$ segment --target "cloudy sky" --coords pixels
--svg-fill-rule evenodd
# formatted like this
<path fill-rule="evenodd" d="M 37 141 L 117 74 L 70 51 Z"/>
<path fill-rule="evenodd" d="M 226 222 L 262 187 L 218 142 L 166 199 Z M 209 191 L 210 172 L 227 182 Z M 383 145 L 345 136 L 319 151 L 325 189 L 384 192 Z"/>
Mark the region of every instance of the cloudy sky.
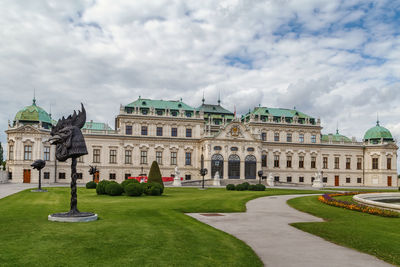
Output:
<path fill-rule="evenodd" d="M 184 102 L 195 107 L 200 105 L 203 92 L 207 103 L 216 103 L 220 91 L 223 106 L 232 110 L 235 104 L 239 115 L 256 106 L 296 108 L 312 116 L 321 118 L 324 133 L 334 132 L 338 122 L 341 133 L 360 140 L 367 129 L 375 125 L 377 112 L 382 125 L 390 129 L 396 138 L 400 138 L 400 1 L 311 0 L 183 1 L 102 1 L 47 1 L 1 0 L 0 8 L 0 141 L 4 143 L 6 139 L 7 120 L 12 120 L 19 109 L 31 104 L 35 88 L 38 105 L 49 111 L 51 106 L 53 118 L 68 114 L 82 102 L 87 106 L 88 120 L 107 122 L 112 126 L 121 104 L 125 105 L 137 99 L 140 94 L 143 98 L 178 99 L 182 97 Z"/>

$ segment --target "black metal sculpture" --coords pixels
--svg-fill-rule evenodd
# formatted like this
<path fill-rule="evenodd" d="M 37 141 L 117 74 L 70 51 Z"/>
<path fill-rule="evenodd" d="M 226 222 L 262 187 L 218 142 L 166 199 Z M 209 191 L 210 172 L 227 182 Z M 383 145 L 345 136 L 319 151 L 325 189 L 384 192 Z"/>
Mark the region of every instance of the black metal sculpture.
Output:
<path fill-rule="evenodd" d="M 97 172 L 98 174 L 98 171 L 97 166 L 93 166 L 89 165 L 90 169 L 89 170 L 89 174 L 92 175 L 93 179 L 94 182 L 95 180 L 95 176 Z"/>
<path fill-rule="evenodd" d="M 38 189 L 34 191 L 38 192 L 41 192 L 46 190 L 42 190 L 41 185 L 41 170 L 45 167 L 46 163 L 44 160 L 43 160 L 40 159 L 35 161 L 30 165 L 34 168 L 32 169 L 37 169 L 39 172 L 39 178 Z"/>
<path fill-rule="evenodd" d="M 77 176 L 76 172 L 77 158 L 83 155 L 88 154 L 85 141 L 82 133 L 80 129 L 84 126 L 86 119 L 86 113 L 83 104 L 81 104 L 82 111 L 79 111 L 78 114 L 74 111 L 73 115 L 65 119 L 64 117 L 58 121 L 57 125 L 53 127 L 50 133 L 52 137 L 48 140 L 56 145 L 56 159 L 63 162 L 70 158 L 72 159 L 71 170 L 71 194 L 70 211 L 66 213 L 60 213 L 52 214 L 53 217 L 82 217 L 93 216 L 93 213 L 85 212 L 80 212 L 77 208 L 77 189 L 76 184 Z"/>

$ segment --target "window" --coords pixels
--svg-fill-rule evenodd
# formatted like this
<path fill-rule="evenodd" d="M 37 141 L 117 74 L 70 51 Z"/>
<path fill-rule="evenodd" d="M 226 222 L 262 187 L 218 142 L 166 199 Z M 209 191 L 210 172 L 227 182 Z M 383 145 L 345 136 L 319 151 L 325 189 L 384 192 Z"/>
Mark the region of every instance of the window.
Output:
<path fill-rule="evenodd" d="M 304 168 L 304 156 L 299 156 L 299 168 Z"/>
<path fill-rule="evenodd" d="M 327 177 L 323 177 L 323 181 L 321 182 L 326 183 L 328 182 L 328 178 Z"/>
<path fill-rule="evenodd" d="M 315 179 L 315 177 L 311 177 L 311 183 L 313 183 Z"/>
<path fill-rule="evenodd" d="M 267 167 L 267 155 L 263 154 L 261 158 L 262 163 L 262 167 Z"/>
<path fill-rule="evenodd" d="M 191 128 L 187 128 L 186 131 L 186 137 L 192 137 L 192 129 Z"/>
<path fill-rule="evenodd" d="M 156 110 L 156 114 L 160 116 L 164 115 L 163 114 L 163 110 Z"/>
<path fill-rule="evenodd" d="M 163 136 L 163 128 L 161 127 L 157 127 L 156 130 L 156 135 L 159 136 Z"/>
<path fill-rule="evenodd" d="M 357 170 L 361 170 L 362 168 L 362 158 L 357 158 Z"/>
<path fill-rule="evenodd" d="M 162 151 L 156 151 L 156 160 L 159 165 L 162 165 Z"/>
<path fill-rule="evenodd" d="M 116 178 L 116 174 L 114 173 L 110 173 L 109 176 L 110 181 L 111 180 L 115 180 Z"/>
<path fill-rule="evenodd" d="M 132 150 L 125 150 L 125 164 L 132 164 Z"/>
<path fill-rule="evenodd" d="M 279 132 L 275 132 L 274 135 L 274 141 L 278 142 L 279 140 Z"/>
<path fill-rule="evenodd" d="M 328 157 L 323 157 L 323 169 L 327 169 L 328 167 Z"/>
<path fill-rule="evenodd" d="M 146 126 L 142 126 L 141 129 L 141 135 L 148 135 L 148 127 Z"/>
<path fill-rule="evenodd" d="M 132 135 L 132 126 L 131 125 L 127 125 L 126 128 L 126 135 Z"/>
<path fill-rule="evenodd" d="M 300 143 L 304 143 L 304 134 L 299 134 L 299 141 Z"/>
<path fill-rule="evenodd" d="M 84 156 L 83 155 L 77 158 L 77 162 L 82 163 L 84 162 L 83 158 Z"/>
<path fill-rule="evenodd" d="M 171 127 L 171 136 L 173 137 L 177 137 L 177 128 L 173 127 L 172 129 Z"/>
<path fill-rule="evenodd" d="M 346 158 L 346 169 L 350 169 L 351 167 L 351 158 Z"/>
<path fill-rule="evenodd" d="M 314 169 L 316 168 L 316 157 L 311 157 L 311 168 Z"/>
<path fill-rule="evenodd" d="M 12 180 L 12 172 L 9 172 L 8 175 L 8 179 L 11 180 Z"/>
<path fill-rule="evenodd" d="M 126 180 L 130 179 L 128 178 L 132 176 L 131 175 L 130 173 L 126 173 L 125 176 L 125 180 Z"/>
<path fill-rule="evenodd" d="M 173 116 L 177 116 L 178 114 L 178 112 L 176 111 L 171 111 L 171 115 Z"/>
<path fill-rule="evenodd" d="M 304 177 L 299 177 L 299 182 L 303 183 L 304 181 Z"/>
<path fill-rule="evenodd" d="M 190 175 L 186 174 L 185 176 L 185 180 L 191 180 L 191 175 L 189 174 Z"/>
<path fill-rule="evenodd" d="M 13 160 L 14 151 L 14 147 L 15 146 L 11 145 L 9 147 L 9 160 Z"/>
<path fill-rule="evenodd" d="M 279 176 L 275 176 L 274 179 L 274 181 L 279 182 Z"/>
<path fill-rule="evenodd" d="M 265 132 L 262 132 L 261 135 L 261 139 L 262 141 L 266 141 L 267 138 L 265 137 L 267 137 Z"/>
<path fill-rule="evenodd" d="M 32 160 L 32 146 L 30 145 L 25 145 L 24 148 L 24 160 Z"/>
<path fill-rule="evenodd" d="M 46 147 L 48 146 L 44 147 L 44 159 L 45 161 L 49 161 L 50 159 L 50 147 Z"/>
<path fill-rule="evenodd" d="M 60 172 L 59 175 L 59 179 L 65 179 L 65 173 L 64 172 Z"/>
<path fill-rule="evenodd" d="M 312 143 L 316 143 L 316 135 L 312 135 L 311 137 L 311 141 Z"/>
<path fill-rule="evenodd" d="M 50 172 L 44 172 L 44 179 L 50 179 Z"/>
<path fill-rule="evenodd" d="M 185 113 L 186 117 L 190 117 L 188 118 L 192 117 L 192 113 L 191 112 L 187 112 Z"/>
<path fill-rule="evenodd" d="M 191 152 L 186 152 L 185 155 L 185 165 L 191 165 Z"/>
<path fill-rule="evenodd" d="M 292 157 L 291 156 L 287 156 L 287 168 L 291 168 L 292 166 Z"/>
<path fill-rule="evenodd" d="M 287 182 L 292 182 L 292 177 L 287 177 Z"/>
<path fill-rule="evenodd" d="M 340 165 L 339 164 L 339 157 L 335 157 L 335 163 L 334 167 L 335 169 L 339 169 Z"/>
<path fill-rule="evenodd" d="M 83 179 L 83 173 L 76 173 L 77 180 L 78 179 Z"/>
<path fill-rule="evenodd" d="M 387 158 L 387 169 L 390 170 L 391 170 L 391 158 Z"/>
<path fill-rule="evenodd" d="M 171 165 L 177 165 L 177 152 L 171 152 Z"/>
<path fill-rule="evenodd" d="M 373 158 L 372 161 L 372 169 L 378 169 L 378 158 Z"/>
<path fill-rule="evenodd" d="M 357 178 L 357 183 L 362 183 L 362 178 Z"/>
<path fill-rule="evenodd" d="M 100 149 L 93 149 L 93 163 L 100 163 Z"/>
<path fill-rule="evenodd" d="M 109 158 L 109 162 L 112 163 L 116 163 L 117 153 L 117 151 L 115 150 L 110 150 Z"/>
<path fill-rule="evenodd" d="M 350 183 L 351 182 L 351 178 L 347 177 L 346 179 L 346 183 Z"/>
<path fill-rule="evenodd" d="M 275 168 L 279 168 L 279 155 L 274 155 L 274 166 Z"/>
<path fill-rule="evenodd" d="M 147 164 L 147 151 L 141 151 L 140 165 L 141 164 Z"/>
<path fill-rule="evenodd" d="M 292 142 L 292 133 L 287 133 L 287 142 Z"/>

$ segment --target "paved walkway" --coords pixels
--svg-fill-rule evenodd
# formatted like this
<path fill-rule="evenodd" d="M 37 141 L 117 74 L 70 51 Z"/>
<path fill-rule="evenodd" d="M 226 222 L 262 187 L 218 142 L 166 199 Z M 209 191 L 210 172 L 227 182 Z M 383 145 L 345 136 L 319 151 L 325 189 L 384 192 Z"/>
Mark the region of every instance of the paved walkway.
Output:
<path fill-rule="evenodd" d="M 322 266 L 327 267 L 342 266 L 351 267 L 355 266 L 364 267 L 371 266 L 375 267 L 386 266 L 393 266 L 367 254 L 361 253 L 355 250 L 336 245 L 321 238 L 299 230 L 289 225 L 289 223 L 300 222 L 322 222 L 323 220 L 308 214 L 300 212 L 288 206 L 285 202 L 289 199 L 305 195 L 287 195 L 285 196 L 272 196 L 255 199 L 247 203 L 247 212 L 243 213 L 223 213 L 222 216 L 205 216 L 201 214 L 192 213 L 187 215 L 194 217 L 200 221 L 233 235 L 247 243 L 259 256 L 266 266 L 277 267 L 288 267 L 292 266 L 301 267 L 305 267 Z"/>

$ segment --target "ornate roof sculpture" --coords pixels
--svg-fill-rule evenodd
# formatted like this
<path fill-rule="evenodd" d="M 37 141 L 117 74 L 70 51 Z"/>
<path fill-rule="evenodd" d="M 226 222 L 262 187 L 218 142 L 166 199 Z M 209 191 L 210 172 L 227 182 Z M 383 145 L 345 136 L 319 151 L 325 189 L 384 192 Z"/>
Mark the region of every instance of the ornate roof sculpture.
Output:
<path fill-rule="evenodd" d="M 326 142 L 338 142 L 351 143 L 352 141 L 351 139 L 343 135 L 339 134 L 339 130 L 337 128 L 336 133 L 337 134 L 333 134 L 331 133 L 326 135 L 322 135 L 321 141 Z"/>
<path fill-rule="evenodd" d="M 307 119 L 310 124 L 315 125 L 317 121 L 312 117 L 295 109 L 276 108 L 262 107 L 254 107 L 253 111 L 249 111 L 246 115 L 244 115 L 242 119 L 247 121 L 253 116 L 260 119 L 262 121 L 268 121 L 268 118 L 271 117 L 273 122 L 283 122 L 282 119 L 284 119 L 286 123 L 290 123 L 294 122 L 295 117 L 297 119 L 297 123 L 305 124 Z"/>

